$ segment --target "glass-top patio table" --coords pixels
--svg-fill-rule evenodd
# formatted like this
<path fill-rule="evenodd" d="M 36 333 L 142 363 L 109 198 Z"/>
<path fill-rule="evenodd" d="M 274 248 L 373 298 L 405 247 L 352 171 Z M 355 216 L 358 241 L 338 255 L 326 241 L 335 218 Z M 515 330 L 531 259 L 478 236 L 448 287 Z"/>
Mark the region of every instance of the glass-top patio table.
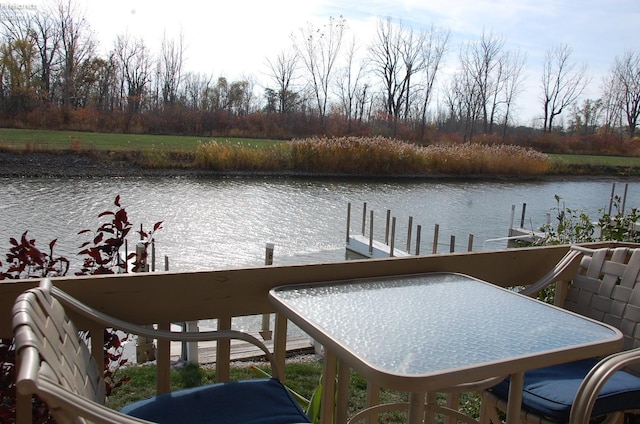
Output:
<path fill-rule="evenodd" d="M 278 287 L 270 291 L 270 297 L 276 309 L 325 347 L 323 422 L 331 422 L 333 418 L 334 387 L 336 364 L 353 368 L 364 376 L 370 384 L 410 393 L 409 423 L 423 422 L 425 393 L 443 391 L 459 385 L 511 374 L 511 383 L 507 421 L 516 423 L 519 419 L 524 370 L 612 353 L 622 348 L 622 335 L 617 329 L 465 275 L 453 273 L 428 273 L 415 275 L 346 280 Z M 338 379 L 338 420 L 343 422 L 346 415 L 346 383 Z M 340 376 L 346 374 L 339 367 Z"/>

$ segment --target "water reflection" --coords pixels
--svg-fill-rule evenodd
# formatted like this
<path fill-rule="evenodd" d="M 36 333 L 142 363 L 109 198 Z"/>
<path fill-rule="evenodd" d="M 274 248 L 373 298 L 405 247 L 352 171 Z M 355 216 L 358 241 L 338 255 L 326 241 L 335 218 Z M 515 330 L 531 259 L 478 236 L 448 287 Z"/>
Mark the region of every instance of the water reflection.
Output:
<path fill-rule="evenodd" d="M 383 239 L 383 222 L 388 208 L 397 219 L 397 247 L 405 246 L 408 217 L 413 216 L 414 226 L 422 225 L 422 252 L 431 252 L 434 224 L 440 224 L 440 242 L 447 244 L 451 235 L 456 235 L 456 251 L 465 250 L 469 233 L 474 235 L 474 250 L 480 250 L 485 239 L 506 236 L 512 206 L 526 203 L 531 226 L 544 223 L 546 213 L 555 207 L 554 195 L 561 195 L 569 207 L 595 215 L 599 209 L 607 207 L 613 180 L 549 182 L 459 182 L 455 181 L 393 182 L 330 180 L 228 178 L 220 179 L 155 178 L 109 179 L 72 179 L 0 178 L 4 191 L 3 200 L 0 204 L 0 253 L 8 250 L 8 237 L 18 237 L 25 229 L 44 247 L 53 238 L 59 238 L 58 253 L 73 257 L 84 237 L 75 235 L 82 228 L 95 229 L 100 221 L 96 216 L 102 211 L 113 208 L 113 200 L 119 194 L 135 228 L 143 223 L 147 228 L 157 221 L 164 220 L 164 228 L 157 233 L 157 257 L 168 255 L 172 270 L 188 270 L 260 265 L 264 262 L 264 246 L 266 242 L 275 242 L 274 264 L 344 260 L 347 202 L 353 203 L 352 229 L 360 229 L 362 202 L 368 202 L 368 209 L 376 211 L 376 238 Z M 626 208 L 637 206 L 637 188 L 630 184 Z M 450 250 L 445 244 L 439 251 Z"/>

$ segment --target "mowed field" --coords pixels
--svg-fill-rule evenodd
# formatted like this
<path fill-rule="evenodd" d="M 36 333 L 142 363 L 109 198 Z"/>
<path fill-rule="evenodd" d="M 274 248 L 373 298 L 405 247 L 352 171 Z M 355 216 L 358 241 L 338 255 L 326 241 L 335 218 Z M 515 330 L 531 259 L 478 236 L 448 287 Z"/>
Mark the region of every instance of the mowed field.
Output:
<path fill-rule="evenodd" d="M 17 150 L 82 150 L 117 151 L 129 150 L 138 151 L 160 150 L 173 151 L 194 151 L 199 144 L 214 140 L 219 143 L 233 143 L 256 148 L 271 144 L 279 141 L 273 140 L 242 138 L 213 138 L 188 136 L 127 134 L 78 132 L 72 131 L 29 130 L 0 128 L 0 147 L 4 145 Z"/>

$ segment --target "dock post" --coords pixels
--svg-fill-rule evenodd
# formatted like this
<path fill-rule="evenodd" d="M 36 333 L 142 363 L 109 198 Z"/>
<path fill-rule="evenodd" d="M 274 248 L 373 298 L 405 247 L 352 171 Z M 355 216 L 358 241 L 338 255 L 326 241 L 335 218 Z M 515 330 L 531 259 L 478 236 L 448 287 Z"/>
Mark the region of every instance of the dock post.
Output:
<path fill-rule="evenodd" d="M 622 202 L 621 210 L 619 211 L 624 217 L 624 214 L 626 202 L 628 187 L 628 183 L 625 183 L 623 195 Z"/>
<path fill-rule="evenodd" d="M 455 251 L 455 235 L 451 235 L 450 240 L 450 253 L 454 253 Z"/>
<path fill-rule="evenodd" d="M 156 264 L 156 256 L 155 243 L 155 239 L 152 239 L 151 242 L 151 271 L 154 272 L 155 272 Z"/>
<path fill-rule="evenodd" d="M 511 209 L 510 221 L 509 226 L 508 232 L 507 236 L 510 237 L 514 234 L 512 234 L 513 230 L 515 213 L 515 204 L 512 204 Z"/>
<path fill-rule="evenodd" d="M 165 255 L 164 258 L 164 271 L 169 271 L 169 259 L 168 255 Z"/>
<path fill-rule="evenodd" d="M 386 217 L 385 236 L 385 244 L 388 245 L 389 245 L 389 236 L 390 222 L 391 212 L 388 208 L 387 210 Z"/>
<path fill-rule="evenodd" d="M 520 226 L 520 228 L 524 228 L 525 215 L 526 209 L 526 203 L 523 203 L 522 210 Z"/>
<path fill-rule="evenodd" d="M 413 222 L 413 217 L 411 216 L 409 216 L 408 226 L 407 243 L 407 247 L 406 249 L 407 253 L 410 253 L 411 247 L 412 226 Z"/>
<path fill-rule="evenodd" d="M 395 235 L 396 219 L 394 216 L 392 219 L 391 232 L 391 236 L 390 247 L 389 256 L 392 257 L 394 256 L 394 245 Z"/>
<path fill-rule="evenodd" d="M 258 333 L 262 336 L 263 340 L 271 340 L 272 336 L 272 332 L 270 328 L 270 318 L 271 314 L 264 313 L 262 317 L 262 324 L 261 331 Z M 274 243 L 266 243 L 265 248 L 265 265 L 268 266 L 272 265 L 273 263 Z"/>
<path fill-rule="evenodd" d="M 473 234 L 469 234 L 468 243 L 468 252 L 472 252 L 473 248 L 474 235 Z"/>
<path fill-rule="evenodd" d="M 438 240 L 439 234 L 439 224 L 435 224 L 434 231 L 434 239 L 432 253 L 435 254 L 437 253 Z"/>
<path fill-rule="evenodd" d="M 374 218 L 374 214 L 373 209 L 370 213 L 370 225 L 369 244 L 369 254 L 373 256 L 373 242 Z"/>
<path fill-rule="evenodd" d="M 421 233 L 421 225 L 417 225 L 416 244 L 415 254 L 416 256 L 420 254 Z"/>
<path fill-rule="evenodd" d="M 362 236 L 365 236 L 366 224 L 366 218 L 367 204 L 368 203 L 364 202 L 363 207 L 362 226 Z"/>
<path fill-rule="evenodd" d="M 346 243 L 348 246 L 350 239 L 350 229 L 351 209 L 351 204 L 349 201 L 347 209 L 347 217 L 346 236 Z"/>
<path fill-rule="evenodd" d="M 612 187 L 610 197 L 608 212 L 608 215 L 611 216 L 613 200 L 614 200 L 615 192 L 615 183 L 616 182 L 612 183 Z"/>

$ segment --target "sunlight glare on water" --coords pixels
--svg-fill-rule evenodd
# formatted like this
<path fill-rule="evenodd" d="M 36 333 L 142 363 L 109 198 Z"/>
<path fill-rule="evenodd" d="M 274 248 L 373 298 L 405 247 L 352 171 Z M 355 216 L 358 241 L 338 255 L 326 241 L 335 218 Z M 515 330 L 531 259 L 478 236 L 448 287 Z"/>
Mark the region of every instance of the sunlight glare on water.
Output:
<path fill-rule="evenodd" d="M 164 256 L 168 256 L 171 270 L 197 270 L 264 265 L 265 243 L 275 243 L 274 264 L 335 261 L 344 260 L 347 203 L 352 202 L 351 233 L 361 232 L 362 206 L 365 201 L 369 211 L 374 210 L 374 235 L 377 240 L 384 240 L 384 222 L 388 208 L 396 219 L 396 247 L 405 249 L 409 215 L 413 217 L 413 239 L 418 225 L 422 226 L 421 253 L 431 253 L 434 224 L 440 226 L 439 252 L 448 251 L 450 235 L 456 236 L 456 251 L 467 250 L 468 234 L 474 234 L 474 250 L 483 250 L 483 240 L 507 236 L 512 204 L 516 206 L 516 221 L 519 225 L 522 202 L 527 203 L 526 227 L 536 228 L 545 223 L 546 215 L 556 207 L 555 195 L 560 195 L 568 208 L 587 211 L 593 218 L 608 205 L 613 180 L 585 181 L 527 182 L 395 181 L 391 182 L 354 180 L 265 178 L 261 179 L 232 178 L 204 179 L 175 178 L 85 179 L 0 178 L 4 190 L 0 210 L 0 252 L 7 252 L 9 237 L 19 237 L 26 229 L 42 250 L 53 238 L 58 238 L 57 253 L 73 258 L 88 235 L 78 236 L 77 231 L 87 228 L 94 230 L 103 221 L 97 217 L 102 211 L 114 209 L 113 201 L 118 194 L 136 231 L 142 223 L 147 231 L 155 221 L 163 221 L 163 227 L 156 235 L 157 269 L 161 269 Z M 630 181 L 626 211 L 638 204 L 638 188 Z M 504 248 L 507 242 L 491 244 L 487 248 Z M 617 193 L 622 193 L 623 183 L 618 183 Z M 130 241 L 130 250 L 135 242 L 134 236 Z"/>

